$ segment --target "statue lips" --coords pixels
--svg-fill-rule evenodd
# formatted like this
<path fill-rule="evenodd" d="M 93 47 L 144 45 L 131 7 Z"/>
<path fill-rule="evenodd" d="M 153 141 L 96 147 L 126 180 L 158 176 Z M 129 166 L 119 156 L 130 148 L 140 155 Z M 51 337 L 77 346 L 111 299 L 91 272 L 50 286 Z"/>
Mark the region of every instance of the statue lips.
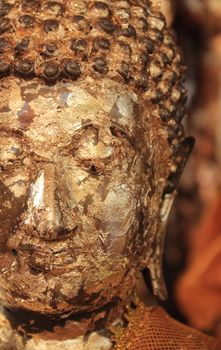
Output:
<path fill-rule="evenodd" d="M 67 265 L 69 265 L 75 261 L 74 251 L 71 247 L 72 238 L 77 232 L 79 228 L 79 225 L 75 225 L 74 229 L 68 231 L 68 233 L 65 229 L 65 235 L 61 235 L 55 240 L 50 240 L 46 239 L 38 238 L 34 232 L 30 238 L 30 230 L 28 235 L 23 238 L 19 239 L 16 234 L 9 239 L 7 244 L 8 248 L 12 251 L 18 261 L 22 257 L 27 259 L 28 265 L 40 272 L 49 271 L 56 269 L 67 269 Z M 20 238 L 21 229 L 19 230 L 18 234 Z"/>
<path fill-rule="evenodd" d="M 42 273 L 50 271 L 59 270 L 61 273 L 70 269 L 70 265 L 76 261 L 73 250 L 69 249 L 67 243 L 65 247 L 61 245 L 61 241 L 59 241 L 60 246 L 54 247 L 50 247 L 50 243 L 46 250 L 45 247 L 41 248 L 37 246 L 30 244 L 19 245 L 15 251 L 16 255 L 16 259 L 19 261 L 21 259 L 25 259 L 32 270 L 35 270 L 35 272 L 42 272 Z"/>
<path fill-rule="evenodd" d="M 70 271 L 72 268 L 71 264 L 72 265 L 75 261 L 75 257 L 71 254 L 70 250 L 69 252 L 65 251 L 61 252 L 52 252 L 48 253 L 38 250 L 32 254 L 28 256 L 28 263 L 31 269 L 36 271 L 37 272 L 42 273 L 51 271 L 52 272 L 58 274 L 56 275 L 61 274 L 64 272 Z"/>

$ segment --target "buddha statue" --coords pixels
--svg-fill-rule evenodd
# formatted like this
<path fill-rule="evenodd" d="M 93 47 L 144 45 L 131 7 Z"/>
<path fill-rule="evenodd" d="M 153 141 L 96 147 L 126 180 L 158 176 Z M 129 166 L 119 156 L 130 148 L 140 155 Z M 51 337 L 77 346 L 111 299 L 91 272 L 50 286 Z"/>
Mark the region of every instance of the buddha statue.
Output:
<path fill-rule="evenodd" d="M 166 295 L 161 269 L 164 235 L 168 216 L 176 191 L 176 186 L 193 144 L 192 138 L 185 138 L 182 122 L 185 113 L 186 92 L 183 85 L 184 69 L 174 33 L 166 25 L 164 17 L 155 10 L 154 4 L 146 0 L 111 0 L 98 1 L 74 0 L 52 1 L 28 0 L 14 1 L 1 1 L 0 16 L 0 133 L 0 297 L 2 308 L 0 323 L 0 342 L 2 349 L 48 350 L 53 349 L 90 350 L 117 350 L 182 349 L 216 349 L 214 340 L 171 319 L 154 301 L 147 289 L 141 271 L 146 268 L 154 294 L 163 299 Z"/>

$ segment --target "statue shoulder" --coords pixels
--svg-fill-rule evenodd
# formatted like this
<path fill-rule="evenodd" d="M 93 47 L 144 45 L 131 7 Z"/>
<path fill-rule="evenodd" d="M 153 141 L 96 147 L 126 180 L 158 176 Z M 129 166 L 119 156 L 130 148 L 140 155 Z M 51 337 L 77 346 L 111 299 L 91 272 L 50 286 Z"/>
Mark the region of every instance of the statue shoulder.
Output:
<path fill-rule="evenodd" d="M 157 306 L 153 307 L 147 307 L 141 303 L 136 309 L 129 314 L 127 327 L 121 334 L 121 336 L 116 343 L 115 350 L 183 350 L 219 350 L 216 341 L 213 337 L 208 336 L 199 331 L 182 324 L 170 317 L 162 308 Z"/>

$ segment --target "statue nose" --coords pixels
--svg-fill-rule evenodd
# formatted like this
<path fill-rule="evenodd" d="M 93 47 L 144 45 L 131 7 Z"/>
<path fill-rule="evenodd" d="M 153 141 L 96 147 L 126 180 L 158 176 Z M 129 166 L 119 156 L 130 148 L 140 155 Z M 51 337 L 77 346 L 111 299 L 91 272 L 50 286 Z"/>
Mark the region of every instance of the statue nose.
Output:
<path fill-rule="evenodd" d="M 31 186 L 28 202 L 28 208 L 25 223 L 32 226 L 34 231 L 41 239 L 48 240 L 54 240 L 62 238 L 71 232 L 75 227 L 74 223 L 68 225 L 66 215 L 64 215 L 65 210 L 64 195 L 62 195 L 62 190 L 59 186 L 59 176 L 56 172 L 54 164 L 48 164 L 39 172 L 37 177 Z"/>

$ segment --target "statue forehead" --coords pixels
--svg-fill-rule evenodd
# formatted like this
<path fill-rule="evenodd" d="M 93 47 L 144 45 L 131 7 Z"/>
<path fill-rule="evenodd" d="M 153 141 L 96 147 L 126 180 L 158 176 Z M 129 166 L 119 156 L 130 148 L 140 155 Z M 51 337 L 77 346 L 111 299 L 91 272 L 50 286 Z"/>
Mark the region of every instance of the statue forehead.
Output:
<path fill-rule="evenodd" d="M 29 82 L 13 78 L 1 83 L 0 88 L 0 127 L 16 130 L 20 130 L 25 132 L 38 124 L 38 127 L 52 125 L 56 126 L 70 134 L 91 123 L 99 125 L 107 125 L 112 123 L 116 123 L 127 131 L 132 134 L 136 125 L 137 119 L 141 113 L 139 106 L 141 102 L 136 94 L 128 90 L 123 86 L 108 79 L 98 82 L 96 82 L 90 78 L 76 83 L 58 83 L 52 86 L 45 85 L 33 80 Z"/>

